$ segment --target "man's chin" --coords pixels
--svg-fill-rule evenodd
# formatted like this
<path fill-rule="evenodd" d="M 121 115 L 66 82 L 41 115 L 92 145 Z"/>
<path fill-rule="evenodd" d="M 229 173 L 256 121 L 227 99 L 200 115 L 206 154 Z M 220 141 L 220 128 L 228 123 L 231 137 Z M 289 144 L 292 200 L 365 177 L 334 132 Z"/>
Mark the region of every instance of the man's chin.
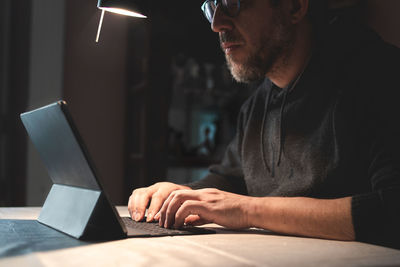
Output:
<path fill-rule="evenodd" d="M 227 65 L 229 69 L 231 74 L 236 81 L 238 82 L 242 82 L 242 76 L 241 74 L 243 71 L 244 66 L 241 65 L 236 63 L 232 60 L 227 58 Z"/>
<path fill-rule="evenodd" d="M 232 74 L 234 73 L 238 73 L 242 70 L 246 68 L 246 64 L 245 64 L 242 62 L 241 61 L 229 56 L 226 56 L 226 61 L 229 68 Z"/>
<path fill-rule="evenodd" d="M 253 78 L 249 76 L 246 70 L 243 66 L 242 68 L 230 68 L 230 71 L 232 76 L 236 82 L 243 83 L 249 83 L 253 81 Z"/>
<path fill-rule="evenodd" d="M 250 83 L 264 78 L 265 74 L 245 64 L 239 64 L 234 62 L 227 59 L 227 64 L 229 69 L 232 76 L 237 82 L 242 83 Z"/>

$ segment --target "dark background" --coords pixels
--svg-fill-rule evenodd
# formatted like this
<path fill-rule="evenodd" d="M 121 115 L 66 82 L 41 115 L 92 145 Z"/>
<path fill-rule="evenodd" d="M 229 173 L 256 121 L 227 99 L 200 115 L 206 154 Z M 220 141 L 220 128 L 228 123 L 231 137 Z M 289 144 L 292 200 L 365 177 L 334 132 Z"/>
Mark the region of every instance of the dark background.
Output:
<path fill-rule="evenodd" d="M 19 118 L 20 113 L 62 99 L 69 103 L 71 113 L 96 165 L 103 183 L 114 203 L 125 204 L 132 189 L 159 181 L 187 182 L 200 177 L 208 165 L 218 161 L 233 132 L 236 113 L 251 89 L 236 84 L 224 73 L 224 58 L 219 48 L 217 35 L 211 31 L 209 23 L 204 19 L 200 9 L 201 1 L 153 1 L 150 19 L 143 20 L 106 13 L 99 43 L 94 43 L 100 14 L 95 0 L 2 0 L 0 17 L 0 206 L 42 205 L 51 185 L 50 180 L 36 152 L 26 135 Z M 400 0 L 365 0 L 366 9 L 365 21 L 380 33 L 383 38 L 400 47 L 399 20 Z M 204 152 L 203 141 L 204 124 L 217 129 L 212 138 L 214 143 L 213 150 Z M 351 5 L 356 1 L 336 0 L 331 7 L 336 8 Z M 207 74 L 208 66 L 213 70 Z"/>

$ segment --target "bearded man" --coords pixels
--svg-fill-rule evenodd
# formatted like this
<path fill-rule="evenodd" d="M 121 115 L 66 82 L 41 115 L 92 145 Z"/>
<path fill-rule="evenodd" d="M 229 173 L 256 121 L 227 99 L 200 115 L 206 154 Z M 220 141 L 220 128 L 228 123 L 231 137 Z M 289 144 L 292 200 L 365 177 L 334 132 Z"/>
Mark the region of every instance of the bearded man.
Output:
<path fill-rule="evenodd" d="M 203 5 L 203 11 L 215 32 L 219 34 L 222 49 L 225 54 L 228 67 L 236 80 L 244 83 L 263 80 L 257 89 L 241 108 L 235 137 L 227 149 L 221 164 L 210 167 L 210 173 L 203 180 L 187 185 L 163 183 L 134 190 L 129 201 L 128 208 L 133 219 L 144 219 L 145 209 L 149 205 L 147 221 L 159 220 L 160 226 L 178 228 L 185 224 L 199 225 L 212 222 L 230 228 L 257 227 L 284 234 L 342 240 L 356 240 L 398 246 L 400 238 L 400 151 L 399 89 L 395 79 L 398 75 L 400 58 L 397 49 L 385 43 L 373 32 L 344 15 L 333 17 L 325 22 L 315 22 L 309 11 L 309 0 L 207 0 Z"/>

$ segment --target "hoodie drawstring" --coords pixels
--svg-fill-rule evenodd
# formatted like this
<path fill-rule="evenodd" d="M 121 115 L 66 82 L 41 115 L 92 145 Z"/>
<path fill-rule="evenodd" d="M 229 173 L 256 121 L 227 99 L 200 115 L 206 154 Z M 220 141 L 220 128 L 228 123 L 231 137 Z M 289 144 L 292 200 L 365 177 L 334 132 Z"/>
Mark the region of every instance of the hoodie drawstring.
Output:
<path fill-rule="evenodd" d="M 271 173 L 271 170 L 268 165 L 265 155 L 264 135 L 265 131 L 265 127 L 266 119 L 268 111 L 269 104 L 271 96 L 273 89 L 273 87 L 271 87 L 268 93 L 266 100 L 264 112 L 262 121 L 261 138 L 261 152 L 263 164 L 266 170 L 270 173 Z M 274 176 L 273 172 L 272 174 L 272 178 Z"/>
<path fill-rule="evenodd" d="M 281 157 L 283 150 L 284 136 L 283 127 L 283 123 L 284 109 L 287 99 L 288 92 L 290 91 L 288 87 L 287 89 L 283 89 L 284 91 L 284 95 L 283 100 L 281 106 L 279 120 L 279 135 L 278 133 L 279 139 L 279 146 L 278 159 L 277 166 L 279 167 L 281 161 Z M 291 86 L 290 90 L 292 88 Z"/>

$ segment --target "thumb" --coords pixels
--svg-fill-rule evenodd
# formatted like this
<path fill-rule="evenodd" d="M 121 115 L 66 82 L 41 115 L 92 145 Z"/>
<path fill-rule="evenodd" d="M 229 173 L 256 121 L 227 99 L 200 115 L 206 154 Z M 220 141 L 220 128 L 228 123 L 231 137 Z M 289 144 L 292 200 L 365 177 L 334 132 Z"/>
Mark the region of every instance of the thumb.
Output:
<path fill-rule="evenodd" d="M 210 223 L 210 222 L 204 219 L 203 219 L 198 215 L 191 215 L 186 218 L 185 219 L 185 225 L 197 226 L 205 224 Z"/>

